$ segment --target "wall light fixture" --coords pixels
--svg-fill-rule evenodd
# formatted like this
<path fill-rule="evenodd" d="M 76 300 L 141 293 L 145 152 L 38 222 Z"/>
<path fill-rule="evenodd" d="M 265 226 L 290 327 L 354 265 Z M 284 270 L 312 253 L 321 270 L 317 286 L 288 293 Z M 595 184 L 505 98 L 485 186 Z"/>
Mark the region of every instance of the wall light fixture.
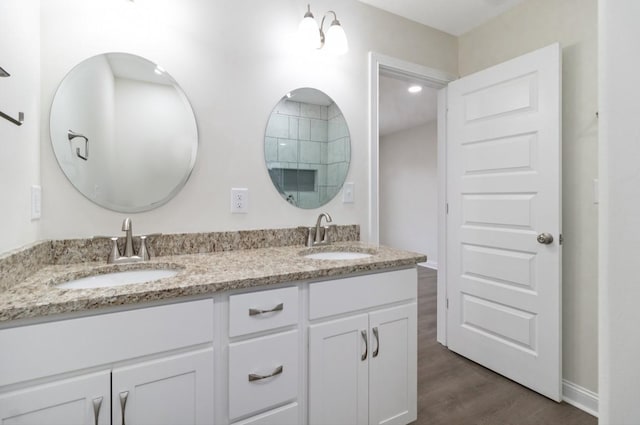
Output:
<path fill-rule="evenodd" d="M 308 49 L 321 49 L 324 47 L 333 54 L 340 55 L 345 54 L 348 50 L 348 44 L 346 35 L 334 11 L 329 11 L 324 14 L 319 28 L 310 9 L 310 5 L 308 5 L 308 9 L 299 25 L 298 33 L 303 46 Z M 333 19 L 326 34 L 324 32 L 324 24 L 326 15 L 333 14 Z"/>

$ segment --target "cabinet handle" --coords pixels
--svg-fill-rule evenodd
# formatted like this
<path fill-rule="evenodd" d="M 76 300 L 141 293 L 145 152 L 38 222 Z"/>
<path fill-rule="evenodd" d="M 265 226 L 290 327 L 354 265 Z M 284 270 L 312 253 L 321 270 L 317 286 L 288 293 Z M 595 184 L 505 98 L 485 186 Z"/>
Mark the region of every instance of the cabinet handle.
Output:
<path fill-rule="evenodd" d="M 94 418 L 94 425 L 98 425 L 100 409 L 101 409 L 101 405 L 103 401 L 103 397 L 99 397 L 97 398 L 92 400 L 93 404 Z"/>
<path fill-rule="evenodd" d="M 281 365 L 276 368 L 272 373 L 266 375 L 250 374 L 248 376 L 248 381 L 251 382 L 265 379 L 273 377 L 283 373 L 283 366 Z"/>
<path fill-rule="evenodd" d="M 374 358 L 378 356 L 380 346 L 379 339 L 378 329 L 379 328 L 375 327 L 372 329 L 376 342 L 376 347 L 372 354 L 372 358 L 373 356 Z"/>
<path fill-rule="evenodd" d="M 120 392 L 119 395 L 121 410 L 122 419 L 121 423 L 122 425 L 126 425 L 125 423 L 125 419 L 126 405 L 129 393 L 129 391 L 123 391 L 125 392 Z"/>
<path fill-rule="evenodd" d="M 365 350 L 361 357 L 361 361 L 363 361 L 367 359 L 368 353 L 368 344 L 367 331 L 362 329 L 361 334 L 365 344 Z"/>
<path fill-rule="evenodd" d="M 284 305 L 285 304 L 281 303 L 271 309 L 265 310 L 263 310 L 252 308 L 249 309 L 249 315 L 252 316 L 279 311 L 281 311 L 284 309 Z"/>

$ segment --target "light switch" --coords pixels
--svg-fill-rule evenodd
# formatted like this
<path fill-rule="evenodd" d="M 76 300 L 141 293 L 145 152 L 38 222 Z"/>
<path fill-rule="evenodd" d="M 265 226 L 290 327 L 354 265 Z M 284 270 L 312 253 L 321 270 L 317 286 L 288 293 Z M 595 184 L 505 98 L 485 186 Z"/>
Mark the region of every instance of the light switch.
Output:
<path fill-rule="evenodd" d="M 31 188 L 31 220 L 37 220 L 41 218 L 41 186 L 33 185 Z"/>
<path fill-rule="evenodd" d="M 343 203 L 353 203 L 354 201 L 354 183 L 352 182 L 345 182 L 343 186 Z"/>
<path fill-rule="evenodd" d="M 249 203 L 249 194 L 247 188 L 231 188 L 231 213 L 248 213 Z"/>

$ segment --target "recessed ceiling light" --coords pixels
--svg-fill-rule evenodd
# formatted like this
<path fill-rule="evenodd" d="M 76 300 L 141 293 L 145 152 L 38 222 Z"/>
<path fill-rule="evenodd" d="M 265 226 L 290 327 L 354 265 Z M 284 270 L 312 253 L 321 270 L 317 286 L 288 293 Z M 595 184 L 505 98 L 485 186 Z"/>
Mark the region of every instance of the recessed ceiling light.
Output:
<path fill-rule="evenodd" d="M 418 93 L 422 91 L 422 86 L 418 85 L 413 85 L 409 87 L 408 90 L 409 93 Z"/>

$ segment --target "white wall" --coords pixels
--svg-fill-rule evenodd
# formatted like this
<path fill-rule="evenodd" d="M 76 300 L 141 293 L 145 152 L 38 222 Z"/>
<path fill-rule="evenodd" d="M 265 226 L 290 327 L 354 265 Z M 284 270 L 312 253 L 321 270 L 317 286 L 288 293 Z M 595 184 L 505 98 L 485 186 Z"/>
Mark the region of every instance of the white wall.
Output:
<path fill-rule="evenodd" d="M 198 158 L 191 178 L 185 187 L 172 201 L 153 211 L 132 215 L 136 233 L 211 231 L 304 225 L 312 224 L 320 211 L 330 212 L 337 224 L 358 223 L 367 229 L 368 109 L 367 52 L 372 50 L 453 73 L 457 73 L 457 41 L 454 37 L 378 10 L 353 0 L 318 0 L 311 5 L 317 18 L 326 10 L 335 10 L 348 36 L 350 49 L 346 57 L 330 58 L 320 55 L 303 55 L 296 49 L 295 34 L 307 4 L 294 0 L 253 1 L 249 0 L 135 0 L 48 0 L 42 2 L 42 70 L 42 124 L 43 238 L 84 237 L 99 234 L 118 234 L 123 214 L 111 212 L 89 202 L 66 181 L 53 156 L 48 134 L 50 105 L 57 85 L 73 66 L 89 56 L 108 51 L 121 51 L 142 55 L 164 67 L 181 85 L 193 105 L 198 123 L 200 139 Z M 263 133 L 271 110 L 284 93 L 298 87 L 315 87 L 324 91 L 339 105 L 349 125 L 352 144 L 352 160 L 347 180 L 355 182 L 355 204 L 342 204 L 339 196 L 320 210 L 300 210 L 287 203 L 272 185 L 264 163 Z M 229 191 L 231 187 L 249 187 L 251 209 L 249 214 L 232 215 L 229 211 Z"/>
<path fill-rule="evenodd" d="M 518 6 L 459 38 L 459 70 L 463 76 L 558 41 L 561 43 L 563 55 L 563 135 L 562 164 L 563 172 L 563 276 L 563 375 L 565 379 L 592 391 L 597 391 L 598 343 L 597 322 L 598 318 L 597 267 L 598 259 L 597 242 L 598 212 L 593 195 L 593 180 L 598 177 L 597 136 L 597 5 L 597 0 L 527 0 Z"/>
<path fill-rule="evenodd" d="M 438 190 L 437 167 L 437 127 L 435 121 L 430 123 L 384 136 L 380 138 L 379 160 L 380 164 L 379 174 L 380 186 L 380 244 L 427 254 L 428 263 L 437 266 L 437 206 Z"/>
<path fill-rule="evenodd" d="M 30 188 L 32 184 L 39 184 L 40 147 L 39 143 L 40 83 L 40 37 L 39 0 L 1 0 L 0 5 L 0 66 L 12 75 L 7 78 L 0 78 L 0 110 L 14 118 L 18 118 L 18 112 L 25 112 L 25 123 L 19 127 L 0 117 L 0 205 L 0 254 L 36 241 L 39 237 L 39 222 L 30 220 Z"/>
<path fill-rule="evenodd" d="M 600 424 L 640 424 L 640 333 L 637 326 L 640 322 L 638 264 L 640 253 L 640 128 L 638 121 L 640 113 L 638 74 L 640 70 L 640 56 L 638 52 L 640 4 L 637 0 L 599 0 L 600 59 L 600 172 L 600 301 Z"/>

